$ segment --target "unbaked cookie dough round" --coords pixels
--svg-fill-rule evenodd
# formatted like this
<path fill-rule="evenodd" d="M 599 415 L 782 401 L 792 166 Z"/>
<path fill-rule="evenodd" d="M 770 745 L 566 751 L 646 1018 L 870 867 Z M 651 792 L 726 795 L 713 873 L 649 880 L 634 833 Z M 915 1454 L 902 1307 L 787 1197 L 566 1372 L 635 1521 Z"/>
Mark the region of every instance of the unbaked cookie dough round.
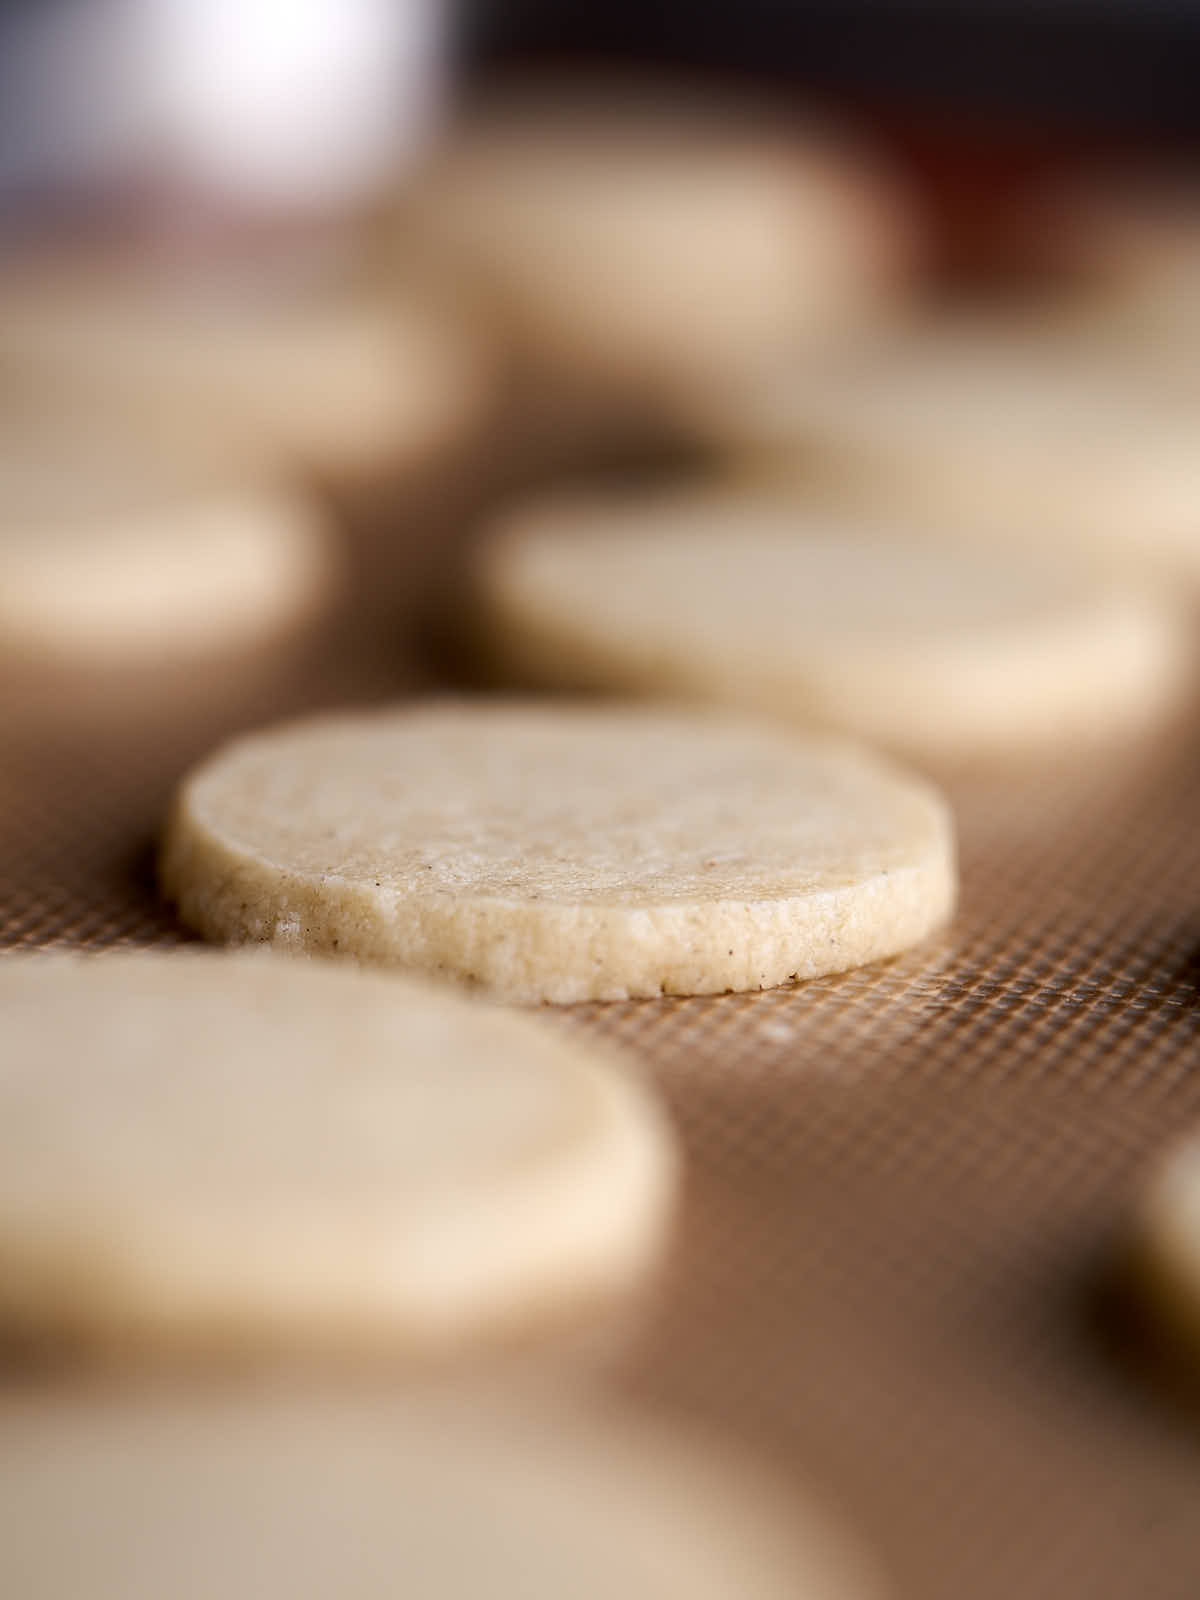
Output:
<path fill-rule="evenodd" d="M 867 343 L 804 370 L 798 365 L 755 389 L 692 395 L 690 425 L 726 455 L 800 483 L 839 506 L 894 520 L 953 539 L 1053 548 L 1139 578 L 1149 576 L 1200 584 L 1200 408 L 1183 394 L 1061 338 L 949 327 Z"/>
<path fill-rule="evenodd" d="M 22 956 L 0 960 L 0 1326 L 6 1334 L 107 1347 L 369 1349 L 400 1358 L 438 1355 L 580 1311 L 638 1283 L 661 1254 L 677 1172 L 672 1139 L 647 1090 L 594 1051 L 539 1022 L 428 985 L 335 963 L 186 950 L 77 957 Z"/>
<path fill-rule="evenodd" d="M 609 95 L 512 96 L 479 111 L 451 133 L 404 218 L 405 232 L 422 238 L 493 306 L 519 349 L 554 375 L 604 384 L 670 386 L 754 369 L 780 352 L 879 317 L 911 273 L 917 230 L 905 198 L 856 153 L 831 138 L 799 137 L 735 106 L 721 109 L 677 95 L 642 96 L 614 89 Z"/>
<path fill-rule="evenodd" d="M 757 989 L 847 968 L 904 950 L 949 917 L 957 888 L 953 835 L 948 809 L 933 788 L 836 739 L 799 737 L 705 712 L 478 702 L 445 703 L 298 722 L 237 741 L 196 769 L 178 793 L 162 854 L 162 881 L 187 924 L 212 939 L 352 954 L 373 962 L 452 974 L 515 1000 L 563 1002 Z"/>
<path fill-rule="evenodd" d="M 134 439 L 80 421 L 0 415 L 0 663 L 7 668 L 89 668 L 163 666 L 225 656 L 281 638 L 328 613 L 342 591 L 343 568 L 331 526 L 305 495 L 268 477 L 205 463 L 197 457 L 140 449 Z"/>
<path fill-rule="evenodd" d="M 878 1600 L 884 1590 L 875 1562 L 800 1485 L 785 1484 L 707 1437 L 608 1409 L 517 1409 L 512 1403 L 404 1401 L 378 1394 L 348 1398 L 211 1394 L 174 1399 L 94 1398 L 37 1392 L 4 1398 L 0 1411 L 6 1446 L 0 1465 L 0 1589 L 23 1600 L 161 1600 L 161 1596 L 326 1600 L 394 1600 L 400 1593 L 428 1600 L 666 1600 Z"/>
<path fill-rule="evenodd" d="M 84 261 L 13 266 L 0 281 L 0 361 L 15 378 L 98 400 L 154 440 L 203 437 L 207 447 L 251 468 L 281 467 L 336 489 L 359 487 L 428 464 L 480 423 L 491 391 L 491 357 L 477 331 L 437 308 L 428 295 L 321 265 L 289 274 L 276 264 L 172 273 L 126 262 Z"/>
<path fill-rule="evenodd" d="M 1179 704 L 1191 677 L 1190 629 L 1167 602 L 1031 556 L 903 539 L 816 509 L 800 495 L 749 489 L 549 501 L 510 513 L 481 553 L 479 583 L 487 642 L 500 663 L 525 681 L 695 697 L 745 706 L 801 724 L 839 728 L 918 757 L 956 761 L 1087 742 L 1140 728 Z"/>

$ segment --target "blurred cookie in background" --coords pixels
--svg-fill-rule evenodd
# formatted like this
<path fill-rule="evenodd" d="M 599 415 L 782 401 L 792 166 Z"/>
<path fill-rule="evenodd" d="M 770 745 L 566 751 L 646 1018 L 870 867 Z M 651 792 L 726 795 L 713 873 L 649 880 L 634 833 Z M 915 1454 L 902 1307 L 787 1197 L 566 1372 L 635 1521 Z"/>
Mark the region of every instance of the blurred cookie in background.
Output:
<path fill-rule="evenodd" d="M 1096 574 L 1014 543 L 1012 549 L 914 539 L 899 516 L 881 525 L 836 515 L 794 490 L 723 486 L 671 492 L 548 499 L 498 517 L 479 552 L 475 583 L 481 627 L 497 670 L 522 682 L 689 697 L 744 706 L 799 724 L 841 728 L 921 760 L 943 763 L 1069 752 L 1153 726 L 1182 704 L 1193 682 L 1194 654 L 1187 619 L 1164 597 L 1114 585 Z"/>
<path fill-rule="evenodd" d="M 7 1396 L 1 1410 L 8 1448 L 0 1472 L 0 1580 L 9 1592 L 76 1600 L 152 1600 L 178 1590 L 185 1569 L 190 1593 L 386 1600 L 401 1593 L 441 1600 L 562 1600 L 663 1600 L 877 1600 L 890 1591 L 870 1553 L 803 1485 L 786 1481 L 692 1427 L 678 1429 L 614 1405 L 520 1407 L 503 1394 L 401 1399 L 360 1390 L 348 1394 L 220 1393 L 124 1396 L 121 1402 L 71 1391 Z"/>
<path fill-rule="evenodd" d="M 428 295 L 374 275 L 365 256 L 345 246 L 267 255 L 263 260 L 198 256 L 184 261 L 157 260 L 133 251 L 62 251 L 11 258 L 0 276 L 0 374 L 100 401 L 115 413 L 194 433 L 209 450 L 224 449 L 232 459 L 291 472 L 317 486 L 340 490 L 386 483 L 391 476 L 419 468 L 477 424 L 488 393 L 489 357 L 473 331 Z"/>
<path fill-rule="evenodd" d="M 11 717 L 21 709 L 86 720 L 106 703 L 116 713 L 222 698 L 234 681 L 239 692 L 294 665 L 334 625 L 345 598 L 346 564 L 329 517 L 301 488 L 272 471 L 242 469 L 205 452 L 202 442 L 186 451 L 179 437 L 108 426 L 91 410 L 10 404 L 0 408 L 0 699 Z"/>
<path fill-rule="evenodd" d="M 845 349 L 820 364 L 793 364 L 759 387 L 695 392 L 687 408 L 690 425 L 725 460 L 801 485 L 830 504 L 962 542 L 1057 550 L 1140 582 L 1158 579 L 1200 587 L 1200 406 L 1145 380 L 1107 357 L 1045 334 L 1044 325 L 982 320 L 936 323 Z"/>
<path fill-rule="evenodd" d="M 451 295 L 377 263 L 368 236 L 349 232 L 284 248 L 158 254 L 130 245 L 29 255 L 10 260 L 0 277 L 0 381 L 35 388 L 55 401 L 108 414 L 135 437 L 154 437 L 175 453 L 200 451 L 252 476 L 279 475 L 319 498 L 342 532 L 362 627 L 382 642 L 420 579 L 438 516 L 488 434 L 496 369 L 492 350 L 478 325 Z"/>
<path fill-rule="evenodd" d="M 594 83 L 508 92 L 451 125 L 416 191 L 400 209 L 401 232 L 417 238 L 492 310 L 520 362 L 562 390 L 637 399 L 652 409 L 662 389 L 753 371 L 782 351 L 803 348 L 883 315 L 907 289 L 919 254 L 919 228 L 907 196 L 860 151 L 840 138 L 799 130 L 755 104 L 717 103 L 667 84 L 652 88 L 614 81 L 606 91 Z"/>

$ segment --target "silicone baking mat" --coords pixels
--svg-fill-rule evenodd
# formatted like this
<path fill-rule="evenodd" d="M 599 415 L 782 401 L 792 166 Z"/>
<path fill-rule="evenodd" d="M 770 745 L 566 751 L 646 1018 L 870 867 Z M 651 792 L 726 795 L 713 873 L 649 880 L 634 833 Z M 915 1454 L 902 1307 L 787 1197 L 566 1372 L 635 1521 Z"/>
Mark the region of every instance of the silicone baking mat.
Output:
<path fill-rule="evenodd" d="M 690 1168 L 680 1235 L 651 1319 L 614 1380 L 654 1405 L 707 1419 L 783 1466 L 823 1481 L 884 1553 L 903 1597 L 928 1600 L 1200 1597 L 1200 1429 L 1117 1358 L 1095 1315 L 1095 1287 L 1148 1161 L 1200 1111 L 1200 739 L 1178 732 L 1155 746 L 1069 769 L 954 782 L 964 872 L 962 910 L 948 934 L 892 964 L 757 995 L 593 1006 L 551 1014 L 553 1024 L 620 1041 L 660 1082 L 684 1136 Z M 87 727 L 9 730 L 0 763 L 0 943 L 17 947 L 146 945 L 185 937 L 154 895 L 151 840 L 177 775 L 220 734 L 287 709 L 379 693 L 330 678 L 326 670 L 265 694 L 149 719 L 91 711 Z"/>

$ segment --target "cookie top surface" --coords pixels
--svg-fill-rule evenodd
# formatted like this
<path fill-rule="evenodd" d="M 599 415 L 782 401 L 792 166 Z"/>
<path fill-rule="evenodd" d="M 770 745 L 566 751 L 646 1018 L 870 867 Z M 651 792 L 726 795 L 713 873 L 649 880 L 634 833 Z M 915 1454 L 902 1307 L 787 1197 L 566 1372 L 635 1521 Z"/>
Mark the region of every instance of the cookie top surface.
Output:
<path fill-rule="evenodd" d="M 500 517 L 481 566 L 484 595 L 580 611 L 590 602 L 599 628 L 658 635 L 665 650 L 677 630 L 704 626 L 710 644 L 739 640 L 747 651 L 758 636 L 764 653 L 780 661 L 830 641 L 858 650 L 936 635 L 965 635 L 981 629 L 1018 625 L 1090 604 L 1099 586 L 1065 563 L 1007 559 L 985 550 L 948 551 L 936 542 L 909 536 L 904 528 L 840 517 L 792 493 L 748 486 L 697 492 L 547 500 Z"/>
<path fill-rule="evenodd" d="M 372 1343 L 399 1353 L 471 1339 L 635 1278 L 657 1246 L 671 1190 L 672 1147 L 648 1094 L 592 1053 L 536 1023 L 410 980 L 360 973 L 347 965 L 187 951 L 90 957 L 10 957 L 0 963 L 3 1010 L 0 1095 L 7 1146 L 0 1181 L 0 1314 L 21 1329 L 105 1342 Z"/>
<path fill-rule="evenodd" d="M 720 715 L 613 707 L 450 702 L 290 725 L 236 742 L 197 770 L 180 791 L 166 845 L 164 879 L 189 921 L 211 936 L 340 949 L 389 962 L 439 966 L 527 998 L 592 998 L 611 993 L 746 987 L 865 958 L 902 934 L 887 906 L 891 893 L 917 896 L 923 932 L 946 912 L 952 893 L 952 833 L 946 808 L 934 790 L 835 738 L 806 740 Z M 843 949 L 828 916 L 853 920 Z M 765 950 L 771 964 L 748 980 Z"/>
<path fill-rule="evenodd" d="M 943 447 L 971 441 L 1000 450 L 1022 448 L 1047 454 L 1126 440 L 1131 428 L 1154 449 L 1177 448 L 1190 430 L 1194 417 L 1145 385 L 1126 380 L 1118 368 L 1108 371 L 1061 339 L 1003 327 L 950 322 L 944 326 L 917 327 L 900 334 L 857 341 L 808 371 L 781 371 L 740 409 L 746 435 L 785 444 L 835 432 L 901 446 L 937 438 Z"/>
<path fill-rule="evenodd" d="M 1185 621 L 1167 601 L 1116 588 L 1086 569 L 1039 553 L 910 536 L 902 522 L 868 522 L 831 511 L 800 491 L 742 489 L 536 502 L 499 520 L 481 554 L 478 582 L 484 625 L 502 667 L 538 681 L 679 694 L 743 705 L 796 723 L 840 728 L 919 757 L 956 758 L 1030 748 L 1151 719 L 1178 702 L 1191 676 Z"/>
<path fill-rule="evenodd" d="M 366 1399 L 225 1397 L 197 1400 L 107 1402 L 42 1397 L 39 1403 L 7 1402 L 1 1413 L 9 1448 L 0 1469 L 0 1580 L 33 1600 L 149 1600 L 166 1592 L 184 1595 L 293 1594 L 300 1600 L 382 1600 L 405 1590 L 449 1600 L 492 1594 L 502 1600 L 550 1600 L 568 1594 L 587 1600 L 653 1600 L 672 1592 L 706 1600 L 877 1600 L 883 1590 L 872 1559 L 800 1488 L 783 1486 L 737 1454 L 728 1457 L 709 1440 L 615 1413 L 518 1411 L 492 1400 L 472 1406 Z"/>

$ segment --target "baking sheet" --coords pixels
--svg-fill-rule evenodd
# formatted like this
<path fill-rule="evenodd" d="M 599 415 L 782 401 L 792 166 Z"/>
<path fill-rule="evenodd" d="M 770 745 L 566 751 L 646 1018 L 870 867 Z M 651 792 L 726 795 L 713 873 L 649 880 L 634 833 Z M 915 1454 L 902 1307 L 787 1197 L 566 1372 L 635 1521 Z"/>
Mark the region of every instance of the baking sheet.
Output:
<path fill-rule="evenodd" d="M 1185 727 L 1147 747 L 1065 769 L 953 780 L 963 864 L 963 908 L 950 932 L 891 964 L 756 995 L 599 1005 L 548 1013 L 554 1025 L 618 1040 L 660 1083 L 685 1139 L 690 1171 L 682 1227 L 653 1314 L 611 1380 L 651 1405 L 710 1420 L 779 1464 L 825 1482 L 893 1566 L 900 1594 L 917 1600 L 1195 1597 L 1200 1594 L 1200 1427 L 1126 1363 L 1098 1314 L 1096 1289 L 1145 1166 L 1170 1137 L 1200 1118 L 1200 736 Z M 379 698 L 396 678 L 392 663 L 355 683 L 322 671 L 261 696 L 141 718 L 129 704 L 74 729 L 48 721 L 0 740 L 0 944 L 10 947 L 148 945 L 186 938 L 154 893 L 151 841 L 176 777 L 223 732 L 312 704 Z"/>

